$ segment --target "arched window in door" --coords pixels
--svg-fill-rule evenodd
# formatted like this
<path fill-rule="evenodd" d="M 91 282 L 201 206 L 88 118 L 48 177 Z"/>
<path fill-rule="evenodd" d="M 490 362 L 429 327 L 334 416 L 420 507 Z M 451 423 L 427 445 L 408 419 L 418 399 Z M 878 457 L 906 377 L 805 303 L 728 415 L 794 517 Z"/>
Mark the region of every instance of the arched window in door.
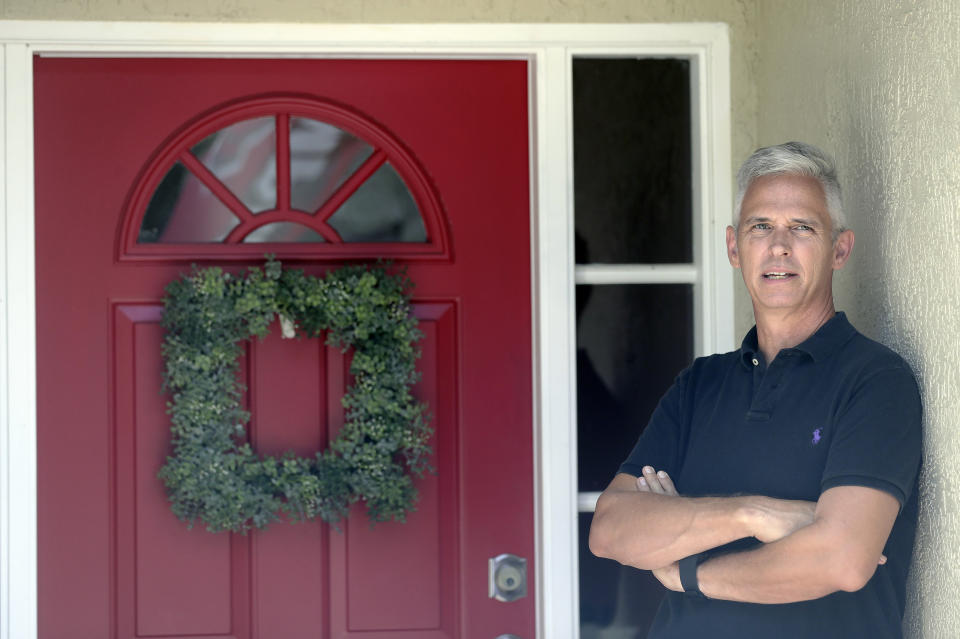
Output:
<path fill-rule="evenodd" d="M 222 107 L 189 123 L 156 153 L 134 188 L 121 230 L 120 260 L 183 259 L 246 259 L 277 251 L 287 258 L 338 259 L 382 257 L 424 259 L 449 257 L 448 238 L 439 199 L 424 171 L 400 141 L 380 125 L 340 105 L 312 98 L 273 97 L 247 100 Z"/>

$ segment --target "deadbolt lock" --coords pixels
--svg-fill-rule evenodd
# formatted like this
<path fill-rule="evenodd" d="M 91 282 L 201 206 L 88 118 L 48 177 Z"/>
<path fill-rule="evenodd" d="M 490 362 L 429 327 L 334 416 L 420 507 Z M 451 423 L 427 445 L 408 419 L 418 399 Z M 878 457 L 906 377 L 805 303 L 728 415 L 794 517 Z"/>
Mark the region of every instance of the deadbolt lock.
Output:
<path fill-rule="evenodd" d="M 511 602 L 526 596 L 527 592 L 527 560 L 511 554 L 502 554 L 488 560 L 489 576 L 489 597 L 504 602 Z"/>

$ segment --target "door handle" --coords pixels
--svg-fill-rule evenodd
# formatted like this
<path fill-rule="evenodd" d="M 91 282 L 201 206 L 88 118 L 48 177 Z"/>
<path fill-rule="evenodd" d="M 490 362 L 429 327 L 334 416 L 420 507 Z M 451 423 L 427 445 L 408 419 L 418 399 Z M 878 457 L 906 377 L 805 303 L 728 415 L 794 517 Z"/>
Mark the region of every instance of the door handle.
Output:
<path fill-rule="evenodd" d="M 488 560 L 489 597 L 504 602 L 511 602 L 527 596 L 527 559 L 510 554 L 501 554 Z M 496 639 L 510 639 L 511 635 L 502 635 Z"/>

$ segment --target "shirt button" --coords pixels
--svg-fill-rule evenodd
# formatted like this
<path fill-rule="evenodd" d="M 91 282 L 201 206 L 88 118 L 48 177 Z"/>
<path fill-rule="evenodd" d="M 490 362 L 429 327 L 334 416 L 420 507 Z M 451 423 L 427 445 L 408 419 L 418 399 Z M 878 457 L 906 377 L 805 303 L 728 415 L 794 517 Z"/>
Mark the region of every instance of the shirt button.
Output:
<path fill-rule="evenodd" d="M 752 360 L 752 364 L 755 366 L 759 366 L 759 362 L 757 358 L 753 358 Z"/>

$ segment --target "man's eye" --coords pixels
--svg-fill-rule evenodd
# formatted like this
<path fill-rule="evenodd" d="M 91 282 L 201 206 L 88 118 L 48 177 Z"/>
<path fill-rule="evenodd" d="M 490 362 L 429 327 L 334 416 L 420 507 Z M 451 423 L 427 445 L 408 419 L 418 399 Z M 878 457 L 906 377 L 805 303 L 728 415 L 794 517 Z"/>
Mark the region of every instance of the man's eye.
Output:
<path fill-rule="evenodd" d="M 766 223 L 757 223 L 752 226 L 752 229 L 760 231 L 769 230 L 772 228 L 770 224 Z"/>
<path fill-rule="evenodd" d="M 802 224 L 795 226 L 795 230 L 805 232 L 810 232 L 813 230 L 811 226 Z"/>

